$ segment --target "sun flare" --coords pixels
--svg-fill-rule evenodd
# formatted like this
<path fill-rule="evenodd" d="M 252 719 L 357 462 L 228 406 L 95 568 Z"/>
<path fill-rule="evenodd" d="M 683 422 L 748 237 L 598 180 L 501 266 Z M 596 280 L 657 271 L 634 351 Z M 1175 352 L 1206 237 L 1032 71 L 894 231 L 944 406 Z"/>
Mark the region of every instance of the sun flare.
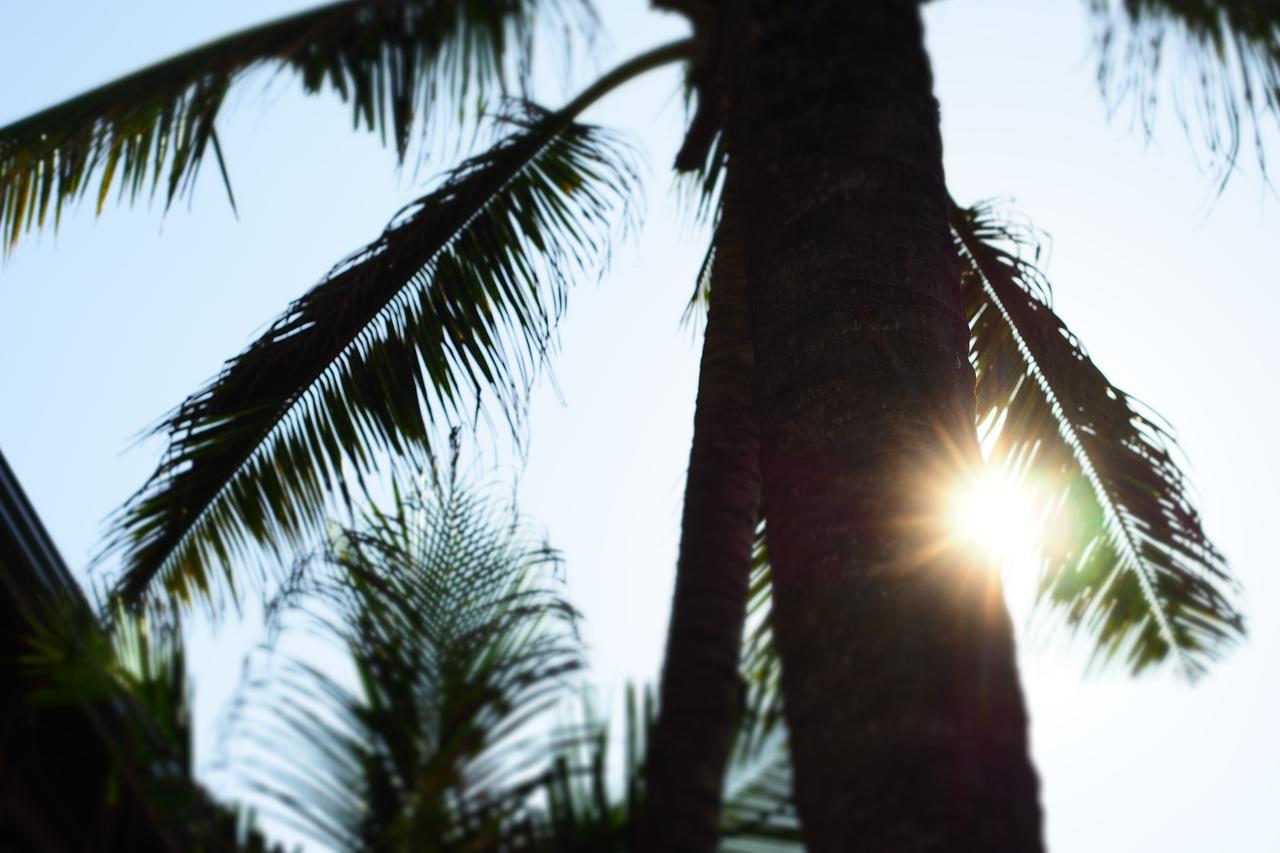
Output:
<path fill-rule="evenodd" d="M 949 496 L 947 520 L 951 535 L 967 547 L 985 556 L 994 558 L 1006 569 L 1013 565 L 1025 565 L 1034 561 L 1036 548 L 1035 524 L 1030 497 L 1025 490 L 997 471 L 985 471 L 959 483 Z"/>

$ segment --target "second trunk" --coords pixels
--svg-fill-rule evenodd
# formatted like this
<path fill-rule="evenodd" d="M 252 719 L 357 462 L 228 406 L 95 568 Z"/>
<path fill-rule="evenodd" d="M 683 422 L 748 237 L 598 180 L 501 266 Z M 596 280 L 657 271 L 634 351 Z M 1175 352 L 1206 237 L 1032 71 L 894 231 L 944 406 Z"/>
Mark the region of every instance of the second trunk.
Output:
<path fill-rule="evenodd" d="M 743 696 L 738 665 L 747 601 L 751 554 L 760 500 L 757 427 L 751 404 L 752 352 L 747 327 L 741 247 L 735 221 L 726 216 L 717 231 L 709 313 L 700 373 L 670 629 L 659 698 L 659 712 L 646 769 L 646 803 L 640 826 L 640 851 L 708 853 L 717 847 L 723 780 Z"/>

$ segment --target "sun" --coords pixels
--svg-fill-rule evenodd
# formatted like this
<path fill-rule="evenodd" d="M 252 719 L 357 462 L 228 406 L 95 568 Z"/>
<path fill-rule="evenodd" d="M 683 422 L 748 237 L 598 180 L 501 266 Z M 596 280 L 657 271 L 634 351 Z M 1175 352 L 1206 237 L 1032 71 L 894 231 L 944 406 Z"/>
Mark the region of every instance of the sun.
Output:
<path fill-rule="evenodd" d="M 987 470 L 961 480 L 948 496 L 947 521 L 950 536 L 983 557 L 996 559 L 1004 569 L 1034 563 L 1036 548 L 1035 521 L 1030 496 L 1024 488 L 998 471 Z"/>

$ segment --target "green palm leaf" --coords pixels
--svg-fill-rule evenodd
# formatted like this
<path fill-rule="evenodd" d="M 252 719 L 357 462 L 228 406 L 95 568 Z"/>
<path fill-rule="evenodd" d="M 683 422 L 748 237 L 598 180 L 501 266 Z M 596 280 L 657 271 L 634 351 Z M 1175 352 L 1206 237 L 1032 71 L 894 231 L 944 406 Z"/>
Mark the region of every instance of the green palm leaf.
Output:
<path fill-rule="evenodd" d="M 721 851 L 737 853 L 779 853 L 802 850 L 799 818 L 793 796 L 792 766 L 786 743 L 786 732 L 779 715 L 781 699 L 779 691 L 759 690 L 749 694 L 743 721 L 739 728 L 725 782 Z"/>
<path fill-rule="evenodd" d="M 391 137 L 403 158 L 416 115 L 442 101 L 482 103 L 486 93 L 502 82 L 510 51 L 524 51 L 535 20 L 562 14 L 563 5 L 542 0 L 346 0 L 228 36 L 122 78 L 0 129 L 0 235 L 8 249 L 25 230 L 42 227 L 51 208 L 57 222 L 64 204 L 83 195 L 98 173 L 97 205 L 100 212 L 114 183 L 131 201 L 150 186 L 152 194 L 163 184 L 168 202 L 190 187 L 210 147 L 222 167 L 214 123 L 232 86 L 257 67 L 289 68 L 298 74 L 307 94 L 330 90 L 352 105 L 354 121 Z"/>
<path fill-rule="evenodd" d="M 244 761 L 233 764 L 249 787 L 276 804 L 280 816 L 330 847 L 347 850 L 515 849 L 523 831 L 517 819 L 531 792 L 542 784 L 544 749 L 531 746 L 529 724 L 564 698 L 569 676 L 582 665 L 574 611 L 561 596 L 556 557 L 508 508 L 451 483 L 435 491 L 419 489 L 387 513 L 371 512 L 362 525 L 335 535 L 322 560 L 286 587 L 275 611 L 276 627 L 289 627 L 293 616 L 310 614 L 321 636 L 335 641 L 354 665 L 355 679 L 348 682 L 299 661 L 265 668 L 241 692 L 231 724 L 232 743 L 247 747 Z"/>
<path fill-rule="evenodd" d="M 175 599 L 211 598 L 211 569 L 219 564 L 229 585 L 230 559 L 257 544 L 276 550 L 322 523 L 328 497 L 346 491 L 345 477 L 372 471 L 377 453 L 388 453 L 422 462 L 429 457 L 435 427 L 473 412 L 484 390 L 512 417 L 546 351 L 571 278 L 593 262 L 606 242 L 612 214 L 624 207 L 633 184 L 625 148 L 598 129 L 571 123 L 582 99 L 570 110 L 550 114 L 531 107 L 507 120 L 517 132 L 452 171 L 440 187 L 403 210 L 378 239 L 340 264 L 323 281 L 291 306 L 260 339 L 232 360 L 207 387 L 190 397 L 156 429 L 169 432 L 170 446 L 150 481 L 119 512 L 109 547 L 123 549 L 125 566 L 119 592 L 135 603 L 158 578 Z"/>
<path fill-rule="evenodd" d="M 1191 82 L 1189 89 L 1175 79 L 1170 82 L 1184 126 L 1189 128 L 1188 113 L 1194 113 L 1200 120 L 1206 146 L 1217 159 L 1215 167 L 1225 181 L 1235 163 L 1245 137 L 1242 124 L 1252 129 L 1252 140 L 1260 163 L 1265 166 L 1260 121 L 1267 112 L 1280 118 L 1280 5 L 1268 0 L 1088 0 L 1101 29 L 1099 78 L 1105 89 L 1121 97 L 1131 97 L 1143 123 L 1150 130 L 1154 117 L 1152 113 L 1162 84 L 1160 70 L 1170 68 Z"/>
<path fill-rule="evenodd" d="M 1174 655 L 1187 675 L 1194 676 L 1229 643 L 1243 634 L 1243 621 L 1227 595 L 1232 585 L 1225 561 L 1204 533 L 1185 479 L 1176 462 L 1174 440 L 1160 421 L 1108 381 L 1049 305 L 1047 283 L 1034 265 L 1015 254 L 1019 234 L 996 219 L 988 206 L 963 210 L 952 204 L 952 228 L 965 266 L 964 289 L 968 304 L 976 369 L 979 421 L 1000 417 L 989 462 L 1017 475 L 1051 483 L 1041 494 L 1046 524 L 1041 598 L 1065 613 L 1069 623 L 1087 628 L 1104 659 L 1123 651 L 1133 672 Z"/>

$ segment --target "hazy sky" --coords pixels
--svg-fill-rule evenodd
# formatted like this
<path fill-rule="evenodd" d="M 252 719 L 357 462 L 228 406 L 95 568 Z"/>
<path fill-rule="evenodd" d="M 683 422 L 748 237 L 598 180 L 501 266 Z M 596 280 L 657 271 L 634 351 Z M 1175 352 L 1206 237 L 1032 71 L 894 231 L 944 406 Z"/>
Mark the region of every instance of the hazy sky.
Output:
<path fill-rule="evenodd" d="M 1017 596 L 1010 604 L 1020 629 L 1022 663 L 1052 851 L 1102 853 L 1280 850 L 1280 827 L 1271 814 L 1280 784 L 1277 581 L 1271 571 L 1280 469 L 1274 446 L 1280 359 L 1273 344 L 1280 246 L 1273 233 L 1280 210 L 1249 167 L 1218 197 L 1173 120 L 1148 144 L 1121 113 L 1109 121 L 1095 83 L 1091 31 L 1083 0 L 949 0 L 926 7 L 952 194 L 962 202 L 1004 196 L 1053 236 L 1049 270 L 1058 309 L 1112 380 L 1165 414 L 1179 430 L 1209 529 L 1242 580 L 1252 637 L 1194 688 L 1165 673 L 1131 681 L 1120 671 L 1084 676 L 1085 644 L 1068 645 Z M 128 450 L 132 438 L 199 385 L 340 257 L 368 240 L 448 162 L 432 159 L 419 174 L 396 172 L 393 155 L 368 134 L 350 133 L 350 112 L 332 98 L 303 99 L 293 78 L 260 75 L 238 91 L 220 126 L 241 213 L 234 219 L 211 164 L 196 190 L 193 209 L 111 208 L 98 220 L 87 207 L 72 212 L 58 235 L 26 240 L 0 271 L 0 444 L 72 567 L 81 568 L 99 540 L 102 519 L 144 481 L 162 448 L 154 441 Z M 655 675 L 664 638 L 697 366 L 697 341 L 677 324 L 708 236 L 681 214 L 667 179 L 683 120 L 675 71 L 665 69 L 627 87 L 588 116 L 633 134 L 649 156 L 646 228 L 615 254 L 609 275 L 574 291 L 554 368 L 560 394 L 544 381 L 533 401 L 530 456 L 520 478 L 520 503 L 565 553 L 573 598 L 585 612 L 596 675 L 605 686 Z M 311 5 L 293 0 L 9 2 L 0 21 L 1 124 L 217 34 Z M 235 680 L 247 634 L 230 618 L 213 640 L 202 633 L 194 654 L 202 756 L 208 757 L 210 725 Z M 650 12 L 641 0 L 600 0 L 608 36 L 595 59 L 579 64 L 577 79 L 681 32 L 678 20 Z M 553 107 L 570 91 L 554 85 L 537 94 Z"/>

